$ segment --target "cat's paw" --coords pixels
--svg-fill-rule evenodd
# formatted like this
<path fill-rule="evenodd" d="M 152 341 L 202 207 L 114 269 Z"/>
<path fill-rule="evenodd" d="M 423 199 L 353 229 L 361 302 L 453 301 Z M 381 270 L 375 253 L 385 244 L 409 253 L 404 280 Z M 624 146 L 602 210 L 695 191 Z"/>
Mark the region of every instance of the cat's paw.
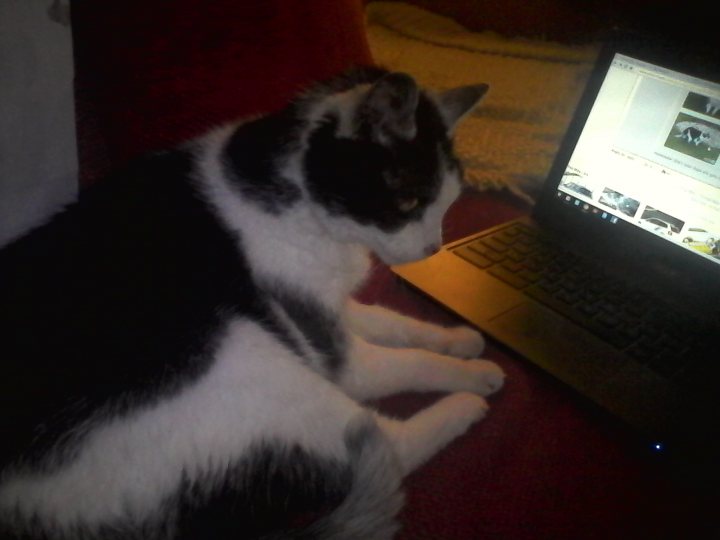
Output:
<path fill-rule="evenodd" d="M 500 390 L 504 384 L 505 377 L 505 373 L 498 365 L 493 362 L 485 360 L 468 360 L 467 367 L 472 383 L 472 391 L 482 396 L 488 396 Z"/>
<path fill-rule="evenodd" d="M 443 352 L 448 355 L 459 358 L 476 358 L 481 355 L 485 348 L 485 340 L 481 333 L 468 327 L 460 326 L 461 327 L 449 328 L 446 331 L 446 341 L 443 348 Z"/>
<path fill-rule="evenodd" d="M 485 417 L 489 409 L 487 401 L 482 397 L 474 393 L 460 391 L 446 397 L 441 401 L 441 405 L 448 408 L 448 422 L 456 424 L 455 429 L 459 434 L 465 431 L 469 426 Z"/>

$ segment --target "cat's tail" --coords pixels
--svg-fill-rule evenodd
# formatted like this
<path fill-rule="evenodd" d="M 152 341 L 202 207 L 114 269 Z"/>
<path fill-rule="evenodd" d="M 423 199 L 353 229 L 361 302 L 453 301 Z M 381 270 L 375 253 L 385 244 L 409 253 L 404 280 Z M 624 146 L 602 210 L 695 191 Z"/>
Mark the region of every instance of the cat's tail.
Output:
<path fill-rule="evenodd" d="M 400 527 L 395 518 L 405 500 L 401 488 L 402 474 L 400 465 L 389 442 L 369 412 L 355 419 L 347 428 L 345 440 L 349 453 L 353 476 L 352 485 L 346 498 L 333 512 L 317 521 L 304 530 L 294 534 L 291 538 L 300 540 L 390 540 Z"/>

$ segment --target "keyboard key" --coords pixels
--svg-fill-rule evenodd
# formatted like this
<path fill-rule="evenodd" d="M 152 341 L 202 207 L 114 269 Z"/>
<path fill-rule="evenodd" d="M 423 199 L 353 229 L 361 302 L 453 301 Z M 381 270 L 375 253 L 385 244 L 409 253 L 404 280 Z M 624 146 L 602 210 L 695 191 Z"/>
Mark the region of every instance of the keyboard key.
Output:
<path fill-rule="evenodd" d="M 494 262 L 499 262 L 505 259 L 504 255 L 480 243 L 473 242 L 466 247 L 480 254 Z"/>
<path fill-rule="evenodd" d="M 531 283 L 537 282 L 541 277 L 540 273 L 534 271 L 526 268 L 522 268 L 517 271 L 518 275 L 526 280 Z"/>
<path fill-rule="evenodd" d="M 500 242 L 508 246 L 510 246 L 515 242 L 515 238 L 518 233 L 510 234 L 508 230 L 503 230 L 498 233 L 494 234 L 493 237 L 496 241 Z"/>
<path fill-rule="evenodd" d="M 526 256 L 533 252 L 535 248 L 532 244 L 519 242 L 513 245 L 513 249 L 518 252 Z"/>
<path fill-rule="evenodd" d="M 557 281 L 552 280 L 547 277 L 549 276 L 543 276 L 537 283 L 536 285 L 545 291 L 551 293 L 558 290 L 560 286 Z"/>
<path fill-rule="evenodd" d="M 578 310 L 589 318 L 595 317 L 599 312 L 599 308 L 594 304 L 584 301 L 582 298 L 578 308 Z"/>
<path fill-rule="evenodd" d="M 508 250 L 508 246 L 500 241 L 498 241 L 495 237 L 491 236 L 490 237 L 486 237 L 482 239 L 482 243 L 487 246 L 496 251 L 502 253 Z"/>
<path fill-rule="evenodd" d="M 572 305 L 576 304 L 579 300 L 580 296 L 576 291 L 572 290 L 568 290 L 561 287 L 562 288 L 555 293 L 556 298 L 563 302 L 567 304 Z"/>
<path fill-rule="evenodd" d="M 527 286 L 529 282 L 523 278 L 501 266 L 494 266 L 487 271 L 494 276 L 515 288 L 520 289 Z"/>
<path fill-rule="evenodd" d="M 511 247 L 505 254 L 506 258 L 507 258 L 513 261 L 518 262 L 525 261 L 525 260 L 527 256 Z"/>
<path fill-rule="evenodd" d="M 474 265 L 482 269 L 490 267 L 493 263 L 493 261 L 483 255 L 472 249 L 467 246 L 463 246 L 459 248 L 454 250 L 453 252 L 469 262 Z"/>
<path fill-rule="evenodd" d="M 606 327 L 611 328 L 617 328 L 620 326 L 621 320 L 614 315 L 606 312 L 604 312 L 594 319 L 598 322 L 598 323 Z"/>
<path fill-rule="evenodd" d="M 518 224 L 511 226 L 504 229 L 502 231 L 503 234 L 509 236 L 513 237 L 519 234 L 523 229 L 523 227 Z"/>
<path fill-rule="evenodd" d="M 509 271 L 515 273 L 519 273 L 522 269 L 523 271 L 523 265 L 518 262 L 510 260 L 506 260 L 500 265 L 504 268 Z"/>

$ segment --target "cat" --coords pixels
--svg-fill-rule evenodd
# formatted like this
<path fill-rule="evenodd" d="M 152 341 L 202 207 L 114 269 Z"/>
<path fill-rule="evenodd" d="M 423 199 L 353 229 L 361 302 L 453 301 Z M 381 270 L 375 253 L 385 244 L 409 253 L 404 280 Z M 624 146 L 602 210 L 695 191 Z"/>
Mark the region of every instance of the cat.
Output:
<path fill-rule="evenodd" d="M 683 130 L 680 136 L 689 143 L 699 146 L 702 142 L 706 144 L 709 139 L 709 135 L 694 127 L 689 127 Z"/>
<path fill-rule="evenodd" d="M 709 115 L 715 115 L 720 109 L 720 99 L 716 98 L 706 97 L 705 112 Z"/>
<path fill-rule="evenodd" d="M 700 122 L 684 121 L 675 124 L 674 129 L 679 132 L 675 137 L 681 138 L 689 144 L 706 147 L 709 152 L 715 149 L 720 149 L 720 130 L 714 128 Z"/>
<path fill-rule="evenodd" d="M 363 67 L 314 86 L 279 112 L 220 127 L 179 147 L 138 159 L 121 172 L 81 194 L 80 200 L 0 252 L 0 326 L 2 330 L 0 536 L 33 539 L 212 539 L 265 538 L 386 539 L 394 536 L 403 499 L 401 480 L 487 413 L 486 397 L 502 387 L 505 375 L 495 363 L 477 358 L 485 347 L 482 334 L 463 326 L 446 328 L 415 320 L 380 306 L 361 304 L 351 298 L 371 269 L 371 252 L 388 265 L 416 260 L 436 252 L 441 243 L 441 219 L 461 190 L 462 168 L 451 147 L 455 125 L 477 105 L 489 88 L 484 83 L 435 93 L 421 88 L 409 74 Z M 362 403 L 400 391 L 447 391 L 446 396 L 405 421 L 385 416 Z"/>

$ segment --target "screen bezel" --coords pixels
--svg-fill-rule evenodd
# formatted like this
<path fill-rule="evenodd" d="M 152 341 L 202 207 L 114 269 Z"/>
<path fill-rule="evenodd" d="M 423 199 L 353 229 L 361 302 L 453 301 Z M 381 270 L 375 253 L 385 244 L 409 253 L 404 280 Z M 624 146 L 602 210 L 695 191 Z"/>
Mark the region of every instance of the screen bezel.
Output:
<path fill-rule="evenodd" d="M 720 308 L 707 301 L 713 296 L 720 299 L 720 265 L 642 229 L 622 221 L 615 223 L 600 219 L 596 215 L 580 212 L 557 196 L 558 189 L 584 126 L 616 52 L 713 82 L 720 82 L 720 62 L 703 51 L 681 47 L 671 42 L 663 42 L 643 36 L 619 33 L 610 37 L 600 53 L 556 156 L 532 216 L 547 227 L 562 235 L 563 239 L 596 257 L 613 261 L 613 268 L 624 275 L 637 276 L 639 285 L 656 291 L 660 288 L 677 302 L 700 304 L 720 314 Z"/>

